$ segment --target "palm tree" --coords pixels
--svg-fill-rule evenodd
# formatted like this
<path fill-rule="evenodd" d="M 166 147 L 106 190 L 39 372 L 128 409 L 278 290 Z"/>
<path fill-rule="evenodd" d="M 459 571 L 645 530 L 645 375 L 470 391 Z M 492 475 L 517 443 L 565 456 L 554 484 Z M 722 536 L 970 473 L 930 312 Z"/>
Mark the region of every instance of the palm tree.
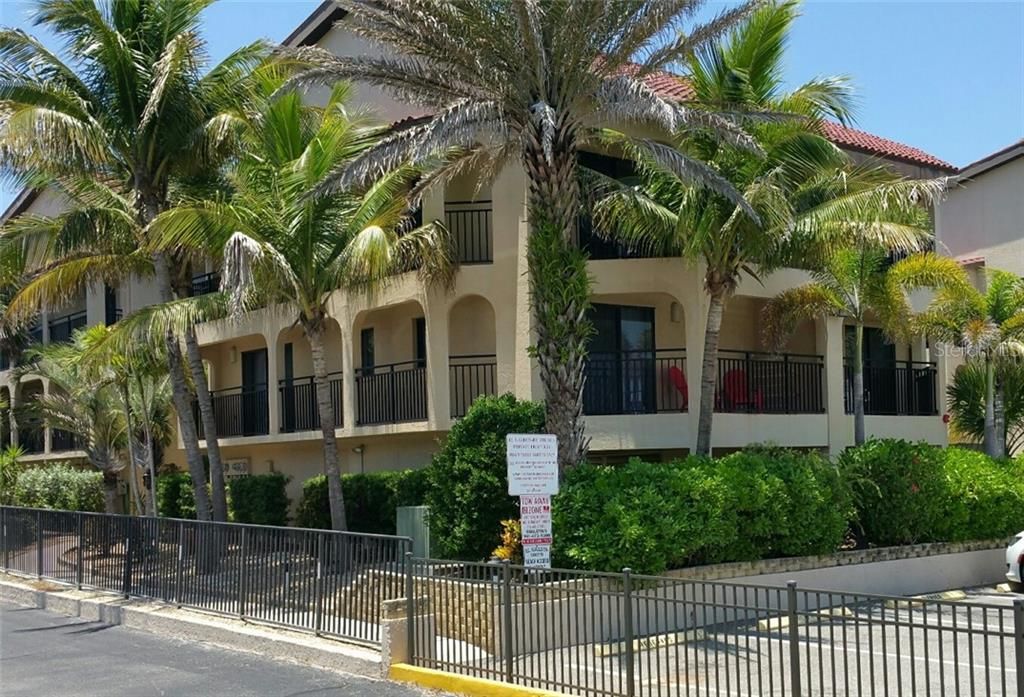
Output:
<path fill-rule="evenodd" d="M 412 229 L 405 195 L 417 173 L 407 166 L 382 175 L 370 187 L 356 192 L 334 189 L 327 193 L 310 196 L 325 176 L 375 145 L 382 131 L 351 115 L 346 105 L 350 88 L 341 82 L 323 107 L 303 106 L 301 95 L 291 92 L 265 103 L 261 111 L 252 115 L 237 129 L 243 152 L 227 174 L 232 193 L 228 199 L 203 201 L 191 207 L 180 206 L 159 216 L 153 224 L 173 246 L 224 251 L 224 287 L 235 315 L 252 305 L 254 293 L 267 303 L 285 303 L 292 309 L 310 344 L 325 469 L 328 478 L 332 527 L 344 531 L 346 522 L 327 365 L 326 330 L 330 319 L 329 300 L 339 287 L 354 292 L 371 289 L 398 272 L 416 269 L 428 283 L 450 284 L 453 272 L 451 245 L 443 226 L 431 223 Z M 280 83 L 270 85 L 269 95 Z"/>
<path fill-rule="evenodd" d="M 34 23 L 63 41 L 74 61 L 66 62 L 35 38 L 19 30 L 0 30 L 0 171 L 28 186 L 53 188 L 69 203 L 65 213 L 51 218 L 28 217 L 7 230 L 8 241 L 27 246 L 36 253 L 35 266 L 44 271 L 16 303 L 24 316 L 43 302 L 54 304 L 93 281 L 126 278 L 136 273 L 155 277 L 162 302 L 190 294 L 189 258 L 171 249 L 147 253 L 148 224 L 171 205 L 175 178 L 188 175 L 220 153 L 224 133 L 221 123 L 210 118 L 246 95 L 246 76 L 268 51 L 260 42 L 242 48 L 208 71 L 199 26 L 200 14 L 213 0 L 166 0 L 162 2 L 101 2 L 97 0 L 37 0 Z M 191 401 L 179 337 L 163 336 L 180 429 L 196 489 L 197 512 L 201 520 L 210 518 L 210 502 L 202 483 L 206 478 L 195 425 L 191 418 Z M 215 519 L 227 519 L 222 468 L 211 401 L 194 333 L 188 326 L 183 335 L 188 367 L 204 423 Z"/>
<path fill-rule="evenodd" d="M 667 133 L 698 125 L 729 141 L 755 148 L 746 134 L 730 120 L 710 111 L 659 97 L 645 80 L 715 39 L 754 9 L 760 0 L 749 1 L 683 33 L 680 27 L 702 7 L 704 0 L 608 0 L 604 2 L 562 2 L 554 0 L 515 0 L 499 4 L 470 0 L 380 3 L 373 0 L 346 0 L 339 3 L 346 12 L 344 27 L 384 48 L 382 54 L 340 58 L 316 48 L 299 49 L 298 57 L 318 64 L 292 82 L 300 87 L 352 79 L 378 85 L 433 114 L 404 126 L 354 160 L 344 162 L 322 185 L 323 190 L 344 189 L 408 162 L 420 163 L 443 153 L 446 160 L 419 184 L 416 192 L 468 169 L 494 173 L 510 160 L 522 162 L 528 178 L 529 264 L 532 309 L 538 337 L 532 351 L 538 363 L 547 401 L 546 428 L 558 437 L 558 460 L 563 469 L 583 461 L 587 448 L 582 419 L 583 370 L 590 327 L 587 317 L 589 286 L 584 255 L 576 243 L 580 196 L 576 174 L 578 149 L 598 138 L 598 125 L 617 123 Z M 633 146 L 651 153 L 685 179 L 703 182 L 739 203 L 737 191 L 703 163 L 648 139 L 637 139 Z"/>
<path fill-rule="evenodd" d="M 89 462 L 104 474 L 106 513 L 117 513 L 116 490 L 117 474 L 124 466 L 123 453 L 126 443 L 126 428 L 124 415 L 118 407 L 117 396 L 108 383 L 97 383 L 82 358 L 92 342 L 86 333 L 77 333 L 71 343 L 36 346 L 25 352 L 28 360 L 16 367 L 12 373 L 16 382 L 25 376 L 41 377 L 49 381 L 48 393 L 39 395 L 20 409 L 43 422 L 51 429 L 59 429 L 75 435 L 79 446 L 85 453 Z M 134 476 L 129 476 L 129 483 L 134 482 Z M 132 491 L 138 505 L 133 484 Z"/>
<path fill-rule="evenodd" d="M 986 417 L 988 374 L 984 364 L 977 361 L 969 361 L 957 367 L 947 391 L 950 419 L 951 440 L 984 444 L 988 423 Z M 1024 445 L 1024 363 L 1017 361 L 1001 361 L 995 367 L 996 383 L 1002 390 L 1003 428 L 1000 436 L 1004 441 L 1006 454 L 1012 456 Z"/>
<path fill-rule="evenodd" d="M 931 253 L 916 254 L 893 263 L 890 250 L 878 245 L 863 244 L 834 252 L 823 266 L 812 272 L 813 282 L 784 291 L 767 303 L 763 311 L 763 328 L 766 344 L 780 346 L 801 321 L 826 316 L 844 317 L 853 324 L 855 340 L 850 359 L 852 377 L 855 445 L 865 443 L 864 367 L 863 360 L 864 328 L 872 315 L 879 320 L 887 334 L 893 338 L 907 338 L 912 315 L 906 295 L 909 290 L 924 287 L 937 288 L 956 282 L 962 271 L 954 260 Z"/>
<path fill-rule="evenodd" d="M 604 182 L 611 191 L 594 204 L 600 232 L 629 245 L 703 264 L 708 305 L 704 342 L 696 453 L 710 454 L 720 330 L 727 302 L 746 274 L 756 279 L 786 263 L 810 261 L 806 250 L 812 242 L 825 253 L 833 250 L 837 240 L 847 240 L 855 228 L 861 236 L 900 249 L 919 249 L 928 233 L 915 224 L 921 219 L 917 199 L 936 190 L 936 183 L 900 182 L 880 169 L 852 169 L 845 154 L 820 134 L 818 126 L 826 116 L 847 121 L 851 111 L 851 94 L 844 78 L 818 78 L 787 92 L 782 91 L 784 49 L 791 26 L 797 15 L 797 2 L 784 2 L 765 5 L 732 31 L 726 40 L 705 47 L 688 61 L 688 76 L 698 103 L 717 109 L 760 113 L 765 118 L 749 128 L 764 153 L 754 153 L 713 139 L 700 132 L 680 133 L 674 147 L 692 159 L 709 163 L 742 194 L 747 207 L 706 188 L 699 188 L 657 159 L 637 149 L 613 132 L 605 135 L 607 145 L 624 149 L 639 165 L 641 175 L 638 182 Z"/>
<path fill-rule="evenodd" d="M 913 321 L 914 328 L 947 345 L 962 348 L 969 363 L 980 363 L 984 371 L 984 445 L 986 453 L 993 457 L 1006 456 L 1006 413 L 1002 365 L 1024 359 L 1024 279 L 1005 271 L 993 270 L 989 272 L 985 289 L 980 290 L 971 284 L 965 272 L 957 265 L 956 270 L 939 288 L 926 310 L 916 315 Z M 915 289 L 915 283 L 911 279 L 903 282 L 904 288 Z"/>

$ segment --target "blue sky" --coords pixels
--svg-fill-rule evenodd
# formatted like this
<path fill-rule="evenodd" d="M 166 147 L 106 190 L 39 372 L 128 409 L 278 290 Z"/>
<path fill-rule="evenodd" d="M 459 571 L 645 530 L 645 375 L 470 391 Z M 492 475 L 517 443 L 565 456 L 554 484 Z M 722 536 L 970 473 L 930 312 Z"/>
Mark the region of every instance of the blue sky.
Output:
<path fill-rule="evenodd" d="M 786 75 L 795 84 L 817 75 L 849 75 L 856 85 L 860 103 L 856 127 L 916 146 L 961 167 L 1024 136 L 1024 0 L 988 2 L 933 0 L 908 0 L 904 2 L 807 0 L 792 34 Z M 235 47 L 260 37 L 281 41 L 319 4 L 318 0 L 222 0 L 207 10 L 206 34 L 214 61 Z M 0 0 L 0 24 L 31 29 L 25 18 L 30 4 L 21 0 Z M 17 192 L 0 190 L 0 211 Z M 711 11 L 729 4 L 714 2 L 709 4 Z"/>

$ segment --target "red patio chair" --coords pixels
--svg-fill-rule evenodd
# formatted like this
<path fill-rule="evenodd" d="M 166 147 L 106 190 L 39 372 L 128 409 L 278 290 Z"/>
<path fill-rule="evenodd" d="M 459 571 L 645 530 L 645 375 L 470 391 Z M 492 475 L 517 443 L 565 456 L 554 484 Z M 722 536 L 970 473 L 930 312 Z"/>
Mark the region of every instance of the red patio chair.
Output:
<path fill-rule="evenodd" d="M 735 409 L 744 408 L 749 411 L 759 412 L 763 410 L 763 396 L 760 390 L 748 390 L 747 376 L 742 369 L 735 369 L 727 372 L 723 379 L 723 387 L 727 403 Z"/>
<path fill-rule="evenodd" d="M 681 411 L 688 409 L 688 385 L 685 376 L 678 366 L 670 366 L 668 370 L 668 375 L 670 380 L 676 389 L 681 394 L 682 400 L 682 404 Z"/>

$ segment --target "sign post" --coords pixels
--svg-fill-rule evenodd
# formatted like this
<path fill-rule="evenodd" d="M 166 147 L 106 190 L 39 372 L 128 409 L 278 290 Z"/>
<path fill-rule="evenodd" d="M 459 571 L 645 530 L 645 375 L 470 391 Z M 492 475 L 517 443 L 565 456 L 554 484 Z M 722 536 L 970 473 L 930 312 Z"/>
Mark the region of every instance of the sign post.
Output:
<path fill-rule="evenodd" d="M 524 562 L 525 567 L 544 569 L 550 568 L 550 550 L 552 541 L 551 496 L 558 493 L 559 479 L 557 460 L 557 441 L 555 436 L 540 434 L 509 434 L 506 438 L 508 471 L 509 495 L 520 497 L 520 516 Z"/>

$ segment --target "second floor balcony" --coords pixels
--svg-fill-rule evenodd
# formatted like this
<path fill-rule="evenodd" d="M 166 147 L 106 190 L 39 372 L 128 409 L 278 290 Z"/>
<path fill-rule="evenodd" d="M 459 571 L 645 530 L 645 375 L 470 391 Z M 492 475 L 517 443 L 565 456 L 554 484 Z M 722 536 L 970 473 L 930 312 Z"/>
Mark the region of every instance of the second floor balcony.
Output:
<path fill-rule="evenodd" d="M 48 324 L 49 338 L 49 343 L 63 343 L 71 341 L 74 333 L 86 327 L 88 323 L 87 312 L 84 310 L 49 320 Z"/>
<path fill-rule="evenodd" d="M 191 291 L 193 296 L 198 296 L 218 292 L 220 288 L 221 279 L 219 272 L 210 272 L 193 276 L 191 283 Z"/>
<path fill-rule="evenodd" d="M 256 384 L 251 386 L 212 390 L 211 395 L 215 423 L 217 427 L 218 437 L 232 437 L 265 435 L 269 433 L 268 393 L 266 384 Z M 197 403 L 193 407 L 194 417 L 200 438 L 204 438 L 204 429 Z"/>
<path fill-rule="evenodd" d="M 899 416 L 930 416 L 938 414 L 939 406 L 937 387 L 937 365 L 932 362 L 904 361 L 889 361 L 881 362 L 865 361 L 863 371 L 864 395 L 864 410 L 866 415 Z M 854 383 L 853 366 L 847 363 L 844 367 L 844 404 L 847 415 L 853 413 Z"/>
<path fill-rule="evenodd" d="M 281 433 L 288 433 L 321 429 L 315 382 L 313 376 L 281 380 L 279 385 L 280 429 Z M 343 425 L 342 380 L 342 373 L 332 373 L 328 375 L 330 395 L 334 416 L 334 427 L 339 428 Z"/>
<path fill-rule="evenodd" d="M 422 421 L 427 420 L 427 387 L 425 362 L 420 359 L 405 362 L 357 368 L 355 372 L 356 422 L 359 426 Z"/>

